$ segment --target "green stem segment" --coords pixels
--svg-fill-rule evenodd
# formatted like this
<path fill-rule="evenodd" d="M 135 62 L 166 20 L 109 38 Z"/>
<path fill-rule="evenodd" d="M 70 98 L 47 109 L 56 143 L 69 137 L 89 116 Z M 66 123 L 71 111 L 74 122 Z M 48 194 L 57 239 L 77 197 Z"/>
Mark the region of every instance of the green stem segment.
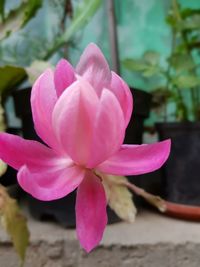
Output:
<path fill-rule="evenodd" d="M 154 195 L 147 192 L 143 189 L 131 183 L 125 181 L 116 183 L 124 186 L 128 188 L 134 193 L 139 196 L 143 198 L 150 204 L 157 208 L 161 213 L 174 217 L 186 220 L 200 221 L 200 207 L 198 206 L 191 206 L 170 202 L 163 199 L 159 196 Z"/>

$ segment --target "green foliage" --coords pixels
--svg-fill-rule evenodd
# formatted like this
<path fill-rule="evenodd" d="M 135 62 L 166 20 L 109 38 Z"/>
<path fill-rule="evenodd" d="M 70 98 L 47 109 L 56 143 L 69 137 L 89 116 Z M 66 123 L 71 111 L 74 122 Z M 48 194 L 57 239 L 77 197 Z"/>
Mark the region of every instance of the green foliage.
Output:
<path fill-rule="evenodd" d="M 75 9 L 73 17 L 70 24 L 61 36 L 59 36 L 53 45 L 54 46 L 48 50 L 45 56 L 45 59 L 48 58 L 54 53 L 61 47 L 71 40 L 73 36 L 74 38 L 75 33 L 84 28 L 94 15 L 101 5 L 102 4 L 102 0 L 82 0 L 84 1 L 80 1 L 79 5 Z"/>
<path fill-rule="evenodd" d="M 197 75 L 192 75 L 186 74 L 188 75 L 182 75 L 175 77 L 172 81 L 172 82 L 177 88 L 182 89 L 190 89 L 194 88 L 198 86 L 200 86 L 200 77 L 195 76 Z"/>
<path fill-rule="evenodd" d="M 33 18 L 36 13 L 41 6 L 42 2 L 42 0 L 25 0 L 27 1 L 22 1 L 20 5 L 15 9 L 11 10 L 7 17 L 4 16 L 4 3 L 2 2 L 0 7 L 1 15 L 3 19 L 0 25 L 0 40 L 9 36 L 10 34 L 19 30 L 27 24 L 29 20 Z"/>
<path fill-rule="evenodd" d="M 159 65 L 160 57 L 159 53 L 158 53 L 154 51 L 146 51 L 141 59 L 132 59 L 128 58 L 123 61 L 122 62 L 123 66 L 132 71 L 136 71 L 141 72 L 144 77 L 151 77 L 156 75 L 160 75 L 163 71 L 163 68 Z"/>
<path fill-rule="evenodd" d="M 150 65 L 154 66 L 159 64 L 160 60 L 160 54 L 158 52 L 154 51 L 146 51 L 143 56 L 146 63 L 148 63 Z"/>
<path fill-rule="evenodd" d="M 1 67 L 0 68 L 0 75 L 1 79 L 0 88 L 0 95 L 6 96 L 4 95 L 6 95 L 13 89 L 26 77 L 26 73 L 24 69 L 20 67 L 14 66 L 3 66 Z"/>
<path fill-rule="evenodd" d="M 196 66 L 196 65 L 191 55 L 189 54 L 185 54 L 175 53 L 177 54 L 172 54 L 168 59 L 168 61 L 171 67 L 173 67 L 178 73 L 181 72 L 186 72 L 191 70 L 195 68 Z"/>
<path fill-rule="evenodd" d="M 27 32 L 23 27 L 32 19 L 41 6 L 42 0 L 26 0 L 8 14 L 5 21 L 0 24 L 0 39 L 1 43 L 0 50 L 0 57 L 2 60 L 3 64 L 13 64 L 21 66 L 28 66 L 33 60 L 47 60 L 55 53 L 59 52 L 62 47 L 69 45 L 77 32 L 84 28 L 91 19 L 102 4 L 102 0 L 79 0 L 73 8 L 73 12 L 72 16 L 67 11 L 65 7 L 67 0 L 59 1 L 53 0 L 51 3 L 52 10 L 54 10 L 58 17 L 56 20 L 57 26 L 57 30 L 53 29 L 51 40 L 47 40 L 49 37 L 41 35 L 36 38 L 35 29 L 31 29 Z M 19 34 L 15 36 L 14 42 L 12 43 L 12 39 L 6 37 L 12 37 L 12 33 L 20 30 Z M 19 56 L 23 48 L 25 52 L 23 57 Z M 37 16 L 33 20 L 33 24 L 37 20 Z M 58 12 L 58 5 L 61 5 Z M 5 46 L 8 42 L 9 46 Z"/>
<path fill-rule="evenodd" d="M 16 201 L 10 197 L 3 186 L 0 186 L 0 216 L 2 225 L 10 236 L 13 243 L 14 247 L 22 262 L 23 264 L 25 257 L 26 251 L 29 241 L 29 232 L 27 226 L 26 218 L 22 215 Z"/>
<path fill-rule="evenodd" d="M 131 71 L 142 71 L 146 70 L 147 67 L 148 69 L 148 65 L 143 61 L 145 60 L 139 59 L 134 59 L 128 58 L 124 60 L 123 61 L 122 63 L 124 66 L 125 67 Z"/>
<path fill-rule="evenodd" d="M 166 59 L 165 64 L 162 64 L 161 59 L 159 54 L 155 52 L 149 51 L 143 54 L 142 58 L 136 59 L 127 59 L 123 61 L 124 66 L 131 71 L 136 71 L 141 73 L 143 77 L 148 78 L 154 77 L 155 78 L 159 75 L 164 78 L 160 83 L 159 79 L 153 91 L 154 106 L 158 107 L 167 104 L 167 102 L 172 101 L 176 107 L 175 115 L 177 120 L 188 120 L 192 118 L 194 120 L 200 120 L 200 86 L 199 65 L 196 63 L 200 61 L 200 9 L 181 8 L 177 0 L 172 0 L 172 6 L 166 19 L 166 21 L 171 28 L 172 36 L 172 47 L 170 56 Z M 182 89 L 187 89 L 190 94 L 189 97 L 185 97 L 185 90 Z"/>
<path fill-rule="evenodd" d="M 32 19 L 36 14 L 38 10 L 42 5 L 42 0 L 28 0 L 27 5 L 25 10 L 23 19 L 21 27 L 25 26 L 28 21 Z"/>
<path fill-rule="evenodd" d="M 0 3 L 0 17 L 3 22 L 4 20 L 4 15 L 5 17 L 4 12 L 5 0 L 1 0 Z"/>

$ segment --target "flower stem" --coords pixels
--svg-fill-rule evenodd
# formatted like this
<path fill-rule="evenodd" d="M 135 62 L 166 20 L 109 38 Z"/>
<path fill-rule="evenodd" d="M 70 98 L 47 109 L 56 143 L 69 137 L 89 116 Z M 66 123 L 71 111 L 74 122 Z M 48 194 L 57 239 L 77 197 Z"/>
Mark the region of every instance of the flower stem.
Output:
<path fill-rule="evenodd" d="M 127 181 L 120 181 L 122 182 L 118 182 L 118 184 L 125 186 L 137 195 L 141 196 L 142 197 L 149 203 L 158 209 L 159 211 L 164 212 L 166 211 L 167 207 L 165 201 L 159 196 L 157 196 L 147 192 L 143 189 Z"/>
<path fill-rule="evenodd" d="M 190 220 L 195 221 L 199 221 L 200 219 L 200 207 L 198 206 L 190 206 L 182 204 L 179 204 L 167 201 L 163 199 L 159 196 L 157 196 L 147 192 L 143 189 L 127 181 L 119 181 L 121 182 L 116 182 L 116 183 L 126 187 L 131 190 L 131 191 L 137 195 L 142 197 L 150 204 L 157 208 L 160 212 L 165 214 L 169 216 L 176 217 L 176 218 Z"/>

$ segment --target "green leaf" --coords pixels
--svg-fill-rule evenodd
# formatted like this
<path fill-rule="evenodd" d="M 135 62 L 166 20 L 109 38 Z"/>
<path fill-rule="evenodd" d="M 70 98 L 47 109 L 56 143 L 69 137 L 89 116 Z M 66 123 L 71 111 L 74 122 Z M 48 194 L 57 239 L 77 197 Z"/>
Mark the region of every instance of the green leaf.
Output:
<path fill-rule="evenodd" d="M 26 72 L 27 73 L 30 84 L 33 84 L 35 81 L 39 76 L 44 71 L 48 68 L 49 68 L 53 69 L 54 67 L 53 65 L 46 61 L 35 60 L 37 61 L 33 61 L 33 62 L 29 67 L 25 68 Z"/>
<path fill-rule="evenodd" d="M 174 85 L 178 87 L 180 89 L 188 89 L 193 88 L 197 86 L 200 86 L 200 78 L 194 75 L 181 75 L 172 79 L 174 80 L 172 81 Z"/>
<path fill-rule="evenodd" d="M 4 17 L 5 19 L 4 14 L 5 0 L 0 0 L 0 16 L 2 20 L 3 21 L 4 21 Z"/>
<path fill-rule="evenodd" d="M 24 16 L 21 26 L 22 27 L 31 19 L 34 17 L 38 10 L 42 5 L 42 0 L 30 0 L 27 2 L 27 6 L 24 13 Z"/>
<path fill-rule="evenodd" d="M 123 66 L 131 71 L 135 71 L 142 72 L 142 75 L 147 78 L 163 73 L 163 69 L 161 68 L 159 64 L 160 58 L 160 54 L 156 52 L 152 51 L 148 51 L 146 52 L 145 52 L 142 58 L 143 59 L 134 59 L 128 58 L 122 61 Z"/>
<path fill-rule="evenodd" d="M 186 54 L 182 54 L 178 53 L 180 54 L 175 54 L 168 58 L 168 62 L 179 72 L 183 71 L 187 71 L 195 68 L 196 66 L 196 65 L 193 60 L 191 56 L 192 55 Z"/>
<path fill-rule="evenodd" d="M 183 21 L 183 29 L 186 30 L 200 30 L 200 14 L 196 14 Z"/>
<path fill-rule="evenodd" d="M 151 65 L 158 65 L 160 61 L 160 54 L 158 52 L 154 51 L 148 51 L 144 53 L 143 57 L 145 61 L 146 62 Z"/>
<path fill-rule="evenodd" d="M 182 9 L 180 13 L 181 13 L 181 17 L 184 19 L 190 16 L 192 16 L 196 14 L 199 14 L 200 16 L 200 9 L 193 9 L 189 8 L 186 8 Z"/>
<path fill-rule="evenodd" d="M 148 67 L 146 63 L 145 64 L 144 60 L 140 59 L 132 59 L 128 58 L 124 60 L 123 59 L 122 63 L 124 67 L 131 71 L 143 71 L 147 69 Z"/>
<path fill-rule="evenodd" d="M 24 261 L 27 247 L 29 242 L 29 232 L 27 226 L 27 222 L 26 218 L 22 215 L 16 201 L 10 197 L 3 186 L 0 186 L 0 216 L 2 225 L 10 236 L 13 243 L 14 247 L 20 258 L 22 262 Z"/>
<path fill-rule="evenodd" d="M 166 19 L 165 19 L 167 24 L 173 28 L 175 28 L 177 24 L 177 22 L 173 15 L 173 14 L 170 13 L 167 17 L 166 15 Z"/>
<path fill-rule="evenodd" d="M 0 40 L 7 37 L 12 33 L 17 31 L 20 29 L 35 15 L 41 4 L 41 1 L 39 0 L 25 0 L 27 1 L 23 1 L 16 9 L 12 10 L 9 14 L 0 25 Z"/>
<path fill-rule="evenodd" d="M 109 207 L 115 211 L 115 212 L 121 219 L 131 223 L 135 222 L 135 218 L 137 211 L 132 199 L 132 195 L 128 189 L 124 186 L 119 184 L 121 183 L 119 182 L 125 182 L 128 180 L 124 177 L 120 176 L 106 175 L 104 174 L 103 184 L 105 189 L 108 201 Z"/>
<path fill-rule="evenodd" d="M 81 29 L 88 23 L 99 8 L 101 6 L 102 2 L 101 0 L 84 0 L 79 2 L 81 3 L 79 4 L 74 12 L 74 15 L 72 20 L 69 26 L 61 38 L 60 42 L 65 42 L 65 43 L 70 40 L 77 31 Z"/>
<path fill-rule="evenodd" d="M 26 73 L 24 69 L 20 67 L 14 66 L 3 66 L 1 67 L 0 68 L 0 75 L 1 79 L 0 86 L 0 94 L 3 95 L 7 94 L 10 90 L 14 89 L 26 76 Z"/>
<path fill-rule="evenodd" d="M 150 66 L 145 69 L 142 74 L 144 77 L 148 78 L 156 75 L 160 75 L 161 71 L 162 73 L 162 68 L 161 70 L 160 66 L 156 65 L 158 66 L 154 65 L 156 66 Z"/>

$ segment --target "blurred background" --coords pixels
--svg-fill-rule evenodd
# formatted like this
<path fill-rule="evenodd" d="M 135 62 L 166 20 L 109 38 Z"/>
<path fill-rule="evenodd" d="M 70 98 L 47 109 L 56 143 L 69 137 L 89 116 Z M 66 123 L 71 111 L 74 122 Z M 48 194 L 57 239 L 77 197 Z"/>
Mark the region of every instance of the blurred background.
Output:
<path fill-rule="evenodd" d="M 172 150 L 168 160 L 161 170 L 149 174 L 132 177 L 128 177 L 129 181 L 151 193 L 158 195 L 165 199 L 171 208 L 169 215 L 180 219 L 200 221 L 200 159 L 199 155 L 200 147 L 200 0 L 194 0 L 86 0 L 0 0 L 0 131 L 17 134 L 26 138 L 39 140 L 34 130 L 30 105 L 30 99 L 31 87 L 38 76 L 48 67 L 53 69 L 61 58 L 67 58 L 75 67 L 81 54 L 90 42 L 96 43 L 101 49 L 113 70 L 117 72 L 130 86 L 134 101 L 134 111 L 126 132 L 125 143 L 132 144 L 150 143 L 155 141 L 171 138 L 172 142 Z M 44 202 L 34 199 L 19 188 L 16 182 L 16 172 L 0 160 L 0 184 L 7 187 L 12 196 L 16 197 L 25 209 L 29 208 L 31 215 L 38 220 L 53 220 L 66 228 L 75 228 L 75 216 L 74 209 L 76 193 L 75 192 L 64 198 L 56 201 Z M 194 257 L 192 248 L 183 245 L 178 255 L 172 255 L 175 249 L 163 250 L 166 257 L 164 261 L 157 254 L 146 253 L 136 255 L 131 259 L 141 259 L 147 257 L 148 266 L 164 266 L 163 262 L 168 264 L 169 259 L 168 254 L 171 250 L 171 259 L 173 263 L 165 266 L 200 266 L 198 261 L 192 265 L 186 261 L 184 250 L 192 254 L 188 257 L 198 259 L 199 246 Z M 162 241 L 155 239 L 157 243 L 166 241 L 172 228 L 176 225 L 174 234 L 178 236 L 178 243 L 185 234 L 184 230 L 190 236 L 190 225 L 167 222 L 165 226 L 169 228 L 162 240 L 166 217 L 161 220 L 160 234 Z M 139 233 L 138 239 L 140 244 L 140 236 L 149 226 L 145 224 L 147 220 L 151 221 L 153 217 L 144 215 L 140 220 L 141 226 L 135 228 L 134 238 Z M 134 194 L 133 199 L 139 211 L 150 207 L 139 197 Z M 158 237 L 157 230 L 157 217 L 153 218 L 151 227 L 155 226 L 149 239 Z M 121 220 L 108 208 L 109 224 Z M 193 234 L 192 239 L 198 238 L 199 229 L 192 224 Z M 110 239 L 118 237 L 118 233 L 111 232 Z M 33 230 L 33 235 L 40 229 L 39 225 Z M 119 252 L 123 254 L 127 250 L 119 248 Z M 28 239 L 28 231 L 26 230 L 26 243 Z M 146 247 L 146 234 L 143 241 Z M 158 265 L 153 263 L 156 257 Z M 122 258 L 129 258 L 129 253 Z M 179 262 L 176 257 L 181 257 Z M 21 247 L 21 241 L 17 244 Z M 52 229 L 47 227 L 48 232 Z"/>
<path fill-rule="evenodd" d="M 36 78 L 48 67 L 53 68 L 60 58 L 67 58 L 75 67 L 81 54 L 88 43 L 93 42 L 99 46 L 110 64 L 111 68 L 118 72 L 131 88 L 134 99 L 134 112 L 126 134 L 125 142 L 139 144 L 143 142 L 147 143 L 168 138 L 172 138 L 172 153 L 167 163 L 161 171 L 145 176 L 134 177 L 134 182 L 148 191 L 161 195 L 170 201 L 181 204 L 200 206 L 199 160 L 200 142 L 200 10 L 200 2 L 196 0 L 167 0 L 127 0 L 123 1 L 117 0 L 22 0 L 0 0 L 0 72 L 1 130 L 22 135 L 29 139 L 37 139 L 32 122 L 29 99 L 32 85 Z M 0 181 L 6 185 L 15 183 L 15 172 L 9 168 Z M 5 164 L 1 163 L 1 172 L 5 172 Z"/>

